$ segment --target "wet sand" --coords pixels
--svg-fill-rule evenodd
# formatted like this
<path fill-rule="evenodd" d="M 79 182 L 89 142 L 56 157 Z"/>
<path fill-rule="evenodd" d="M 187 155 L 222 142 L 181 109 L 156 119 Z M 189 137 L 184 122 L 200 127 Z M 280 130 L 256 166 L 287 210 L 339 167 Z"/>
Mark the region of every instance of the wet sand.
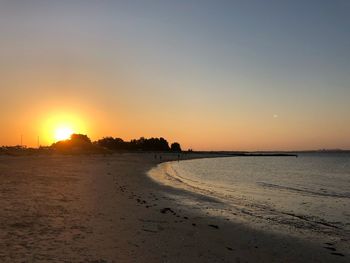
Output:
<path fill-rule="evenodd" d="M 153 154 L 116 154 L 108 156 L 44 156 L 16 157 L 0 156 L 0 262 L 163 262 L 348 262 L 349 256 L 346 252 L 338 250 L 335 244 L 328 240 L 317 243 L 271 232 L 252 229 L 243 224 L 198 213 L 196 208 L 178 204 L 175 199 L 188 195 L 200 199 L 204 197 L 188 192 L 157 184 L 145 175 L 147 171 L 163 160 L 177 160 L 177 155 L 162 155 L 162 160 L 155 159 Z M 203 157 L 188 154 L 188 158 Z"/>

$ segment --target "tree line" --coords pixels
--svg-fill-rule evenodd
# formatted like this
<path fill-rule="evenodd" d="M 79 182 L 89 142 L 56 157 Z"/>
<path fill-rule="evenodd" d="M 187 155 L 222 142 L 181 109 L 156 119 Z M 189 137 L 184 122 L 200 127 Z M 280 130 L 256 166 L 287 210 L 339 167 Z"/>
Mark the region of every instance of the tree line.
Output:
<path fill-rule="evenodd" d="M 125 141 L 121 138 L 105 137 L 94 142 L 91 142 L 90 138 L 86 135 L 80 134 L 72 134 L 70 139 L 56 142 L 51 147 L 52 149 L 61 150 L 77 149 L 82 150 L 90 150 L 98 148 L 102 148 L 107 149 L 111 151 L 165 151 L 182 152 L 181 147 L 179 143 L 175 142 L 170 145 L 167 140 L 161 137 L 159 138 L 146 138 L 142 137 L 138 139 L 133 139 L 129 141 Z"/>

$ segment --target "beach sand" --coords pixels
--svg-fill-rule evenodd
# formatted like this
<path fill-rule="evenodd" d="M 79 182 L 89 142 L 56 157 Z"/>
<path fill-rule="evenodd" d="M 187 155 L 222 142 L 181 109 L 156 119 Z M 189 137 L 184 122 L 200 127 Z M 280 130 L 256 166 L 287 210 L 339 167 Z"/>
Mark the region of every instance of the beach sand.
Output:
<path fill-rule="evenodd" d="M 105 156 L 36 156 L 18 157 L 0 156 L 0 262 L 163 262 L 349 262 L 349 255 L 339 250 L 328 241 L 318 243 L 272 232 L 250 228 L 244 224 L 214 217 L 201 213 L 194 207 L 179 204 L 174 200 L 190 194 L 195 198 L 205 198 L 192 193 L 158 184 L 146 176 L 146 172 L 161 161 L 176 160 L 178 155 L 163 154 L 161 160 L 155 158 L 153 153 L 117 154 Z M 186 158 L 206 157 L 192 154 Z"/>

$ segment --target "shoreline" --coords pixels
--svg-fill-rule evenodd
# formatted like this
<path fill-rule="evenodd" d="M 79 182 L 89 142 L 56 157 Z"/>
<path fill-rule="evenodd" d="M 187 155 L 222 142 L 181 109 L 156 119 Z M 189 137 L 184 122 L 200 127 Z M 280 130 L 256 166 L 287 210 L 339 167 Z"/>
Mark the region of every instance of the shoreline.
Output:
<path fill-rule="evenodd" d="M 198 208 L 199 213 L 206 214 L 210 216 L 232 221 L 233 223 L 242 224 L 248 227 L 258 230 L 265 229 L 269 232 L 282 235 L 293 237 L 301 240 L 306 239 L 314 243 L 322 244 L 322 240 L 332 240 L 335 250 L 349 253 L 350 248 L 346 242 L 346 238 L 349 237 L 347 229 L 338 228 L 332 221 L 327 221 L 312 214 L 301 214 L 296 212 L 285 210 L 275 208 L 276 202 L 266 206 L 247 199 L 247 193 L 243 199 L 243 193 L 237 192 L 231 192 L 226 189 L 223 193 L 224 184 L 213 186 L 207 183 L 201 184 L 190 176 L 187 177 L 180 173 L 177 168 L 179 164 L 175 160 L 158 165 L 149 171 L 148 176 L 157 183 L 178 189 L 195 193 L 202 197 L 200 201 L 192 200 L 191 195 L 176 200 L 176 202 L 186 206 L 190 203 L 194 204 Z M 212 199 L 214 202 L 206 202 L 207 199 Z"/>
<path fill-rule="evenodd" d="M 164 154 L 161 161 L 154 158 L 154 154 L 136 154 L 115 154 L 110 156 L 14 157 L 0 157 L 0 192 L 3 197 L 0 202 L 5 212 L 0 221 L 1 234 L 0 261 L 7 262 L 41 262 L 50 260 L 54 262 L 68 261 L 73 262 L 297 262 L 346 262 L 348 255 L 342 256 L 330 253 L 338 253 L 324 247 L 332 247 L 326 239 L 323 244 L 316 244 L 290 237 L 249 228 L 242 224 L 198 213 L 195 206 L 189 208 L 176 203 L 175 197 L 190 195 L 195 198 L 202 198 L 195 194 L 153 182 L 145 173 L 161 162 L 177 160 L 177 154 Z M 186 158 L 209 158 L 194 154 Z"/>

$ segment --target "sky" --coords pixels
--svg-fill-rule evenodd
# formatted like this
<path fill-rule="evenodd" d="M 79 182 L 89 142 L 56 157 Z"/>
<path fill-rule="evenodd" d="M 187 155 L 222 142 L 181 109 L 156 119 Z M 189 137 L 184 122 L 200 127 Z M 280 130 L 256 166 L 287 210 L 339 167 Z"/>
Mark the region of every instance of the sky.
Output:
<path fill-rule="evenodd" d="M 0 0 L 0 145 L 15 145 L 21 142 L 28 146 L 51 144 L 54 140 L 54 132 L 61 126 L 68 126 L 75 132 L 87 134 L 93 140 L 106 136 L 120 137 L 126 140 L 142 137 L 165 137 L 170 142 L 179 141 L 184 149 L 207 150 L 293 150 L 335 148 L 350 149 L 350 4 L 348 0 L 319 1 L 307 0 L 260 0 L 142 1 L 75 0 L 7 1 Z"/>

